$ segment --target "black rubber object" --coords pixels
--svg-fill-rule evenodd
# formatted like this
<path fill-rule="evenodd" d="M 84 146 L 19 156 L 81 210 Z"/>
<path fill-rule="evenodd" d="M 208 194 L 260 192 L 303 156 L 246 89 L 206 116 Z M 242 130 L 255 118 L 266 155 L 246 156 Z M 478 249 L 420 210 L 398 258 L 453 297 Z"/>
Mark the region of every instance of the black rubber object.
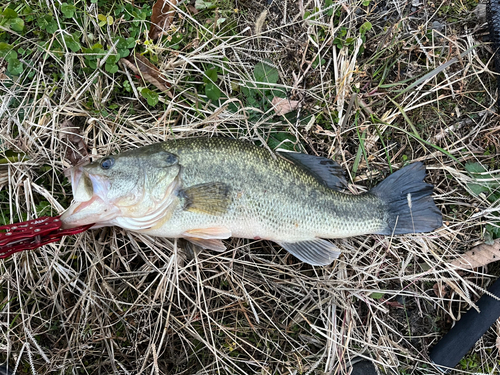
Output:
<path fill-rule="evenodd" d="M 0 365 L 0 375 L 13 375 L 13 372 L 12 371 L 8 369 L 6 365 Z"/>
<path fill-rule="evenodd" d="M 472 307 L 455 325 L 433 348 L 430 353 L 431 360 L 444 372 L 456 366 L 459 362 L 497 319 L 500 317 L 500 301 L 484 293 L 477 303 L 480 313 Z M 500 278 L 487 290 L 500 299 Z"/>
<path fill-rule="evenodd" d="M 377 370 L 375 365 L 371 361 L 367 360 L 362 360 L 358 362 L 357 362 L 353 365 L 352 366 L 352 371 L 349 375 L 378 375 L 379 373 Z"/>
<path fill-rule="evenodd" d="M 489 29 L 490 38 L 492 42 L 494 51 L 494 57 L 495 71 L 500 75 L 500 50 L 499 52 L 500 44 L 500 0 L 489 0 L 487 4 L 487 8 L 486 12 Z M 500 110 L 500 76 L 497 76 L 497 109 Z"/>

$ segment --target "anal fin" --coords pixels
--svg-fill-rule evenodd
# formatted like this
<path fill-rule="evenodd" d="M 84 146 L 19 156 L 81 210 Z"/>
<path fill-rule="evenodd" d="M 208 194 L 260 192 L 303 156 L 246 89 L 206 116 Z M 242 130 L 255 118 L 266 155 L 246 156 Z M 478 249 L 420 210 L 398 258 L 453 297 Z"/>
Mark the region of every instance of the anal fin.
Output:
<path fill-rule="evenodd" d="M 322 266 L 327 265 L 333 262 L 333 260 L 337 259 L 340 254 L 339 249 L 332 243 L 323 239 L 317 239 L 313 240 L 309 240 L 290 243 L 291 242 L 276 242 L 290 253 L 302 261 L 315 266 Z"/>

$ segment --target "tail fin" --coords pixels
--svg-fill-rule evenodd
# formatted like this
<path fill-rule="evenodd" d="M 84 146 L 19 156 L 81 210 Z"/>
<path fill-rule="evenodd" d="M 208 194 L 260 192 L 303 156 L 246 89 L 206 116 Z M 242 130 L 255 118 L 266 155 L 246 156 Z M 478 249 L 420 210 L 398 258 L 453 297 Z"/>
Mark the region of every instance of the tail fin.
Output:
<path fill-rule="evenodd" d="M 371 190 L 370 193 L 377 196 L 386 204 L 389 214 L 387 228 L 377 234 L 386 235 L 425 232 L 429 232 L 442 226 L 442 215 L 436 206 L 432 198 L 433 186 L 424 182 L 426 172 L 425 167 L 422 163 L 418 162 L 407 166 L 389 176 L 378 185 Z"/>

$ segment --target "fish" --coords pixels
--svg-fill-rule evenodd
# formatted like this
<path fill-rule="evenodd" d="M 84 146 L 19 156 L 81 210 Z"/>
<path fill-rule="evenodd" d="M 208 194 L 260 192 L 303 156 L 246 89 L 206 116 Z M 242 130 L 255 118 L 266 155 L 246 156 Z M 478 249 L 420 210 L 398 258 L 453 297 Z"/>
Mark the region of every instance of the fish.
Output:
<path fill-rule="evenodd" d="M 174 139 L 145 146 L 102 158 L 84 166 L 72 167 L 70 174 L 74 201 L 61 217 L 63 227 L 68 228 L 94 223 L 93 227 L 117 226 L 130 231 L 168 238 L 183 238 L 205 249 L 223 252 L 227 248 L 222 241 L 231 237 L 273 241 L 302 261 L 315 266 L 326 266 L 339 257 L 340 250 L 330 239 L 372 234 L 392 236 L 401 234 L 430 232 L 442 226 L 442 216 L 433 199 L 433 185 L 424 182 L 427 168 L 420 162 L 410 164 L 392 174 L 366 193 L 355 195 L 345 192 L 347 183 L 340 165 L 328 158 L 293 152 L 274 152 L 246 141 L 215 137 Z"/>

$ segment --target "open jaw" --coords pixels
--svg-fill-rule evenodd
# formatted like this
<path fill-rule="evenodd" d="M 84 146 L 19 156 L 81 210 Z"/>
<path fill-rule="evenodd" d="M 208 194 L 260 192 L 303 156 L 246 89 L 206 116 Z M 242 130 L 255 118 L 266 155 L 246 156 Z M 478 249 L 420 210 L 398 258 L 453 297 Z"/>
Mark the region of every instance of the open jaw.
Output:
<path fill-rule="evenodd" d="M 110 221 L 114 219 L 121 214 L 121 210 L 115 206 L 107 204 L 98 196 L 93 196 L 90 200 L 82 202 L 74 201 L 68 209 L 62 214 L 61 218 L 64 228 L 69 228 L 95 223 L 95 225 L 91 228 L 96 228 L 106 226 L 113 225 Z"/>
<path fill-rule="evenodd" d="M 62 214 L 61 219 L 65 228 L 70 228 L 88 224 L 97 223 L 93 228 L 111 225 L 110 221 L 117 217 L 121 213 L 120 209 L 105 199 L 109 184 L 98 177 L 92 176 L 85 171 L 81 167 L 71 169 L 71 180 L 74 200 L 69 208 Z"/>

